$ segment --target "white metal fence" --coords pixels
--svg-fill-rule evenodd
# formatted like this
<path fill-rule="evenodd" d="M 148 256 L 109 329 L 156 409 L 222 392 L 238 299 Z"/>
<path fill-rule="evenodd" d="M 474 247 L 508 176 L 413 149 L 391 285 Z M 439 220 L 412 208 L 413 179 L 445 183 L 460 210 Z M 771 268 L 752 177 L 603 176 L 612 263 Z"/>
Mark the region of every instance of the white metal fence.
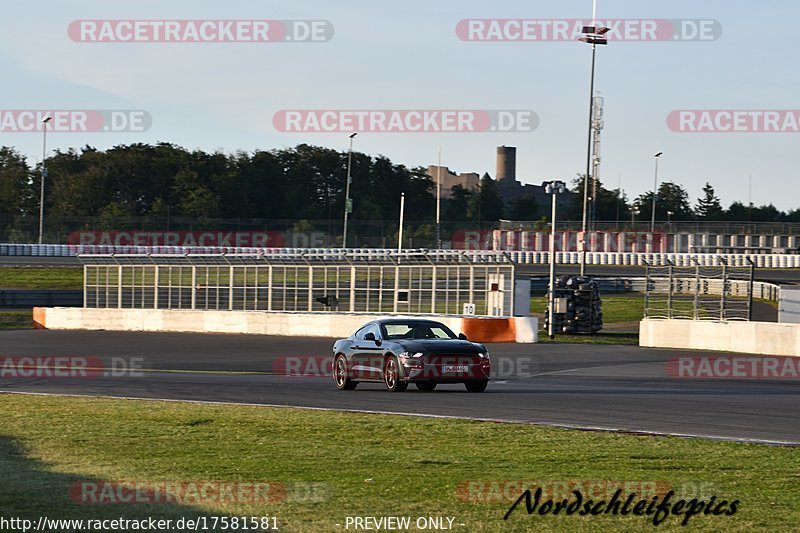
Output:
<path fill-rule="evenodd" d="M 720 266 L 704 266 L 696 262 L 695 266 L 648 266 L 646 278 L 645 303 L 645 318 L 685 319 L 722 321 L 751 319 L 753 291 L 753 266 L 731 266 L 724 263 Z"/>
<path fill-rule="evenodd" d="M 464 304 L 471 304 L 476 315 L 510 316 L 513 312 L 515 265 L 503 254 L 473 256 L 456 253 L 419 252 L 326 250 L 317 253 L 144 255 L 136 254 L 78 255 L 84 267 L 84 307 L 102 308 L 237 310 L 307 312 L 337 311 L 341 312 L 462 314 Z"/>
<path fill-rule="evenodd" d="M 634 292 L 645 293 L 647 289 L 647 277 L 597 276 L 592 276 L 593 280 L 599 284 L 601 292 Z M 778 302 L 780 295 L 780 286 L 771 282 L 753 281 L 752 286 L 753 298 L 758 299 Z M 728 279 L 729 289 L 735 295 L 746 295 L 750 281 L 744 280 Z M 542 294 L 546 294 L 549 283 L 549 279 L 545 277 L 532 277 L 532 294 L 536 291 Z M 722 288 L 719 284 L 712 281 L 705 286 L 711 293 L 718 293 Z"/>

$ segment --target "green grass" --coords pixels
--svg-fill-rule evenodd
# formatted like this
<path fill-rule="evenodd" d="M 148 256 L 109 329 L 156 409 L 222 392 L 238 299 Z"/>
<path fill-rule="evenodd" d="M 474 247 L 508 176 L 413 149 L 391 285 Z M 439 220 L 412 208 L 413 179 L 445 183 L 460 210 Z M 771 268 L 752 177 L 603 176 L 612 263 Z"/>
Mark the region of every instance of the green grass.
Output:
<path fill-rule="evenodd" d="M 5 289 L 83 289 L 83 269 L 79 267 L 9 267 L 0 267 L 0 288 Z"/>
<path fill-rule="evenodd" d="M 33 328 L 32 311 L 0 311 L 0 329 L 28 329 Z"/>
<path fill-rule="evenodd" d="M 642 320 L 644 313 L 644 295 L 641 293 L 619 293 L 601 294 L 604 323 L 631 322 Z M 547 307 L 547 300 L 545 296 L 531 298 L 531 312 L 540 314 L 544 313 Z"/>
<path fill-rule="evenodd" d="M 635 331 L 601 331 L 592 335 L 584 334 L 574 334 L 556 333 L 555 339 L 550 340 L 546 330 L 540 328 L 538 338 L 540 343 L 548 343 L 593 344 L 630 345 L 639 345 L 638 324 Z"/>
<path fill-rule="evenodd" d="M 592 335 L 569 334 L 557 333 L 555 338 L 552 342 L 543 328 L 539 332 L 539 342 L 547 342 L 589 344 L 615 344 L 638 345 L 638 323 L 644 316 L 644 294 L 631 292 L 629 293 L 621 293 L 601 294 L 603 313 L 604 330 Z M 544 296 L 531 298 L 531 312 L 540 316 L 544 314 L 548 303 Z M 615 331 L 615 325 L 622 327 Z M 544 327 L 543 319 L 539 324 Z"/>
<path fill-rule="evenodd" d="M 277 515 L 282 531 L 343 531 L 346 516 L 455 516 L 455 531 L 617 531 L 652 528 L 651 518 L 631 516 L 528 516 L 522 507 L 505 523 L 501 517 L 521 491 L 512 486 L 508 494 L 480 492 L 479 501 L 469 501 L 469 481 L 499 488 L 516 481 L 535 483 L 602 481 L 612 491 L 638 492 L 641 483 L 676 489 L 678 497 L 691 498 L 699 486 L 702 497 L 742 501 L 735 516 L 696 515 L 689 522 L 692 530 L 712 531 L 793 530 L 800 519 L 800 493 L 797 489 L 800 455 L 796 449 L 724 442 L 588 432 L 522 425 L 286 409 L 98 399 L 2 395 L 0 401 L 4 414 L 0 421 L 0 498 L 3 516 L 67 518 L 168 517 L 202 515 Z M 173 503 L 156 505 L 105 505 L 75 504 L 68 496 L 69 487 L 83 480 L 100 481 L 198 482 L 207 480 L 285 483 L 290 488 L 302 481 L 315 488 L 309 498 L 291 497 L 276 503 Z M 682 530 L 679 517 L 668 517 L 659 530 Z"/>
<path fill-rule="evenodd" d="M 640 293 L 625 293 L 621 294 L 611 294 L 601 295 L 602 301 L 604 322 L 610 323 L 617 322 L 637 322 L 643 319 L 644 311 L 644 296 Z"/>

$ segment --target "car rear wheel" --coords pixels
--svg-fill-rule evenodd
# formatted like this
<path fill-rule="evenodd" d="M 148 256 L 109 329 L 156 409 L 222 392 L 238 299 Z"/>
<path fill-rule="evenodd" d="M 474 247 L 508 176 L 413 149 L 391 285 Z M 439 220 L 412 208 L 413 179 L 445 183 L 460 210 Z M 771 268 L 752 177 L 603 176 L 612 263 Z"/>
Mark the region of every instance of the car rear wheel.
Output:
<path fill-rule="evenodd" d="M 428 392 L 432 391 L 436 388 L 437 384 L 436 382 L 419 382 L 415 383 L 416 387 L 421 391 L 425 391 Z"/>
<path fill-rule="evenodd" d="M 477 393 L 482 392 L 486 389 L 488 384 L 488 380 L 481 380 L 479 381 L 470 381 L 465 383 L 465 388 L 466 386 L 467 391 Z"/>
<path fill-rule="evenodd" d="M 392 356 L 386 359 L 384 365 L 383 378 L 389 392 L 403 392 L 407 389 L 408 383 L 400 380 L 399 371 L 399 364 L 397 358 Z"/>
<path fill-rule="evenodd" d="M 354 390 L 358 383 L 350 379 L 349 379 L 346 360 L 343 355 L 338 355 L 334 363 L 334 377 L 336 384 L 338 390 Z"/>

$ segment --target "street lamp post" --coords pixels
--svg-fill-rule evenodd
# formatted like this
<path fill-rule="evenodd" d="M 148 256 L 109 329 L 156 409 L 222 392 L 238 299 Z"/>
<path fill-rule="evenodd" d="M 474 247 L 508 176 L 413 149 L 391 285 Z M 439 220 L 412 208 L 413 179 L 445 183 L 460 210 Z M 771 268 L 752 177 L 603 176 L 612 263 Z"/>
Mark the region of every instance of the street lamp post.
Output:
<path fill-rule="evenodd" d="M 437 177 L 436 190 L 436 222 L 435 226 L 436 234 L 436 243 L 437 249 L 441 249 L 441 236 L 440 217 L 441 195 L 441 149 L 437 149 L 438 155 Z"/>
<path fill-rule="evenodd" d="M 404 192 L 401 192 L 400 203 L 399 229 L 398 234 L 398 253 L 402 252 L 403 236 L 404 215 L 405 201 L 405 196 Z"/>
<path fill-rule="evenodd" d="M 631 229 L 633 232 L 634 228 L 635 220 L 635 216 L 639 214 L 640 213 L 640 209 L 638 205 L 634 205 L 631 210 Z"/>
<path fill-rule="evenodd" d="M 353 140 L 356 136 L 358 132 L 354 132 L 349 136 L 350 142 L 348 156 L 347 178 L 345 195 L 344 218 L 342 248 L 347 248 L 347 239 L 348 217 L 349 213 L 352 212 L 352 201 L 350 197 L 350 188 L 352 179 L 351 175 L 352 159 Z"/>
<path fill-rule="evenodd" d="M 554 339 L 555 333 L 554 318 L 555 296 L 555 241 L 556 219 L 556 210 L 557 206 L 556 195 L 566 192 L 566 187 L 563 181 L 556 180 L 543 183 L 545 193 L 552 195 L 551 232 L 549 247 L 549 286 L 548 309 L 548 333 L 550 339 Z"/>
<path fill-rule="evenodd" d="M 655 162 L 654 185 L 652 203 L 651 223 L 650 230 L 651 235 L 654 232 L 655 218 L 658 184 L 658 163 L 659 159 L 663 152 L 659 152 L 654 155 Z"/>
<path fill-rule="evenodd" d="M 40 204 L 38 237 L 38 244 L 42 245 L 43 237 L 43 224 L 44 204 L 45 180 L 47 176 L 46 159 L 46 135 L 48 123 L 53 119 L 50 115 L 42 120 L 43 126 L 43 143 L 42 168 L 40 188 Z"/>
<path fill-rule="evenodd" d="M 580 275 L 585 275 L 586 255 L 586 243 L 588 191 L 588 185 L 589 175 L 591 171 L 592 149 L 592 129 L 594 116 L 594 89 L 596 54 L 596 45 L 608 45 L 608 40 L 603 36 L 611 29 L 604 27 L 584 26 L 581 31 L 586 35 L 578 40 L 592 45 L 592 54 L 590 84 L 589 101 L 589 110 L 588 133 L 586 167 L 586 173 L 584 177 L 583 192 L 582 227 Z M 596 0 L 593 3 L 593 11 L 592 24 L 594 24 L 596 19 Z"/>

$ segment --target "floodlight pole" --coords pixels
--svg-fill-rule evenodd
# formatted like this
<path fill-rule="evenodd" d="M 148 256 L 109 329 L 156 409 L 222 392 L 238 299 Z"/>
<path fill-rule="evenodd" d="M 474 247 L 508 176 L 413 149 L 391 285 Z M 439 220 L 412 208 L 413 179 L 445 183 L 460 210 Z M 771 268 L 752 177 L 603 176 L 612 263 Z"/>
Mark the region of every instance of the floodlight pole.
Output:
<path fill-rule="evenodd" d="M 589 175 L 591 171 L 593 123 L 594 113 L 594 91 L 596 56 L 596 47 L 598 44 L 607 45 L 608 41 L 604 36 L 609 30 L 609 28 L 596 26 L 597 1 L 593 0 L 592 26 L 585 26 L 583 29 L 584 36 L 580 40 L 592 45 L 592 55 L 589 100 L 588 135 L 587 146 L 586 171 L 584 178 L 583 187 L 583 200 L 581 234 L 581 238 L 579 242 L 581 250 L 580 271 L 581 276 L 585 275 L 586 257 L 587 252 L 586 247 L 588 188 Z M 595 203 L 597 198 L 592 198 Z"/>
<path fill-rule="evenodd" d="M 592 134 L 593 110 L 593 100 L 595 73 L 596 51 L 596 44 L 592 42 L 592 53 L 590 85 L 589 110 L 589 122 L 587 147 L 586 170 L 583 186 L 583 201 L 581 235 L 581 252 L 580 275 L 584 277 L 586 262 L 586 242 L 587 220 L 588 188 L 589 175 L 591 170 Z"/>
<path fill-rule="evenodd" d="M 654 185 L 652 203 L 651 223 L 650 227 L 651 239 L 654 232 L 655 218 L 658 185 L 658 163 L 659 159 L 663 152 L 659 152 L 654 155 L 655 162 Z"/>
<path fill-rule="evenodd" d="M 347 239 L 348 217 L 349 214 L 352 209 L 352 201 L 350 198 L 350 188 L 352 180 L 351 172 L 352 162 L 352 158 L 353 140 L 357 133 L 356 131 L 349 136 L 350 142 L 349 146 L 348 159 L 347 175 L 345 196 L 344 215 L 343 233 L 342 242 L 342 248 L 347 248 Z"/>
<path fill-rule="evenodd" d="M 38 244 L 42 245 L 43 239 L 43 224 L 44 204 L 45 180 L 47 176 L 46 157 L 46 135 L 48 123 L 51 121 L 52 117 L 48 116 L 42 120 L 43 126 L 43 138 L 42 165 L 40 189 L 40 200 L 38 238 Z"/>
<path fill-rule="evenodd" d="M 551 220 L 551 233 L 549 247 L 549 283 L 550 287 L 548 301 L 548 334 L 551 341 L 555 336 L 554 316 L 555 302 L 555 252 L 556 218 L 557 207 L 556 196 L 557 194 L 565 192 L 566 188 L 564 182 L 559 181 L 543 182 L 543 184 L 546 194 L 552 195 Z"/>
<path fill-rule="evenodd" d="M 441 222 L 440 218 L 441 196 L 441 147 L 437 149 L 438 154 L 437 179 L 436 188 L 436 222 L 435 226 L 436 232 L 436 245 L 437 249 L 441 249 L 442 245 L 441 238 Z"/>
<path fill-rule="evenodd" d="M 403 191 L 400 198 L 400 213 L 399 222 L 398 245 L 398 253 L 402 251 L 403 233 L 404 216 L 405 196 Z"/>

